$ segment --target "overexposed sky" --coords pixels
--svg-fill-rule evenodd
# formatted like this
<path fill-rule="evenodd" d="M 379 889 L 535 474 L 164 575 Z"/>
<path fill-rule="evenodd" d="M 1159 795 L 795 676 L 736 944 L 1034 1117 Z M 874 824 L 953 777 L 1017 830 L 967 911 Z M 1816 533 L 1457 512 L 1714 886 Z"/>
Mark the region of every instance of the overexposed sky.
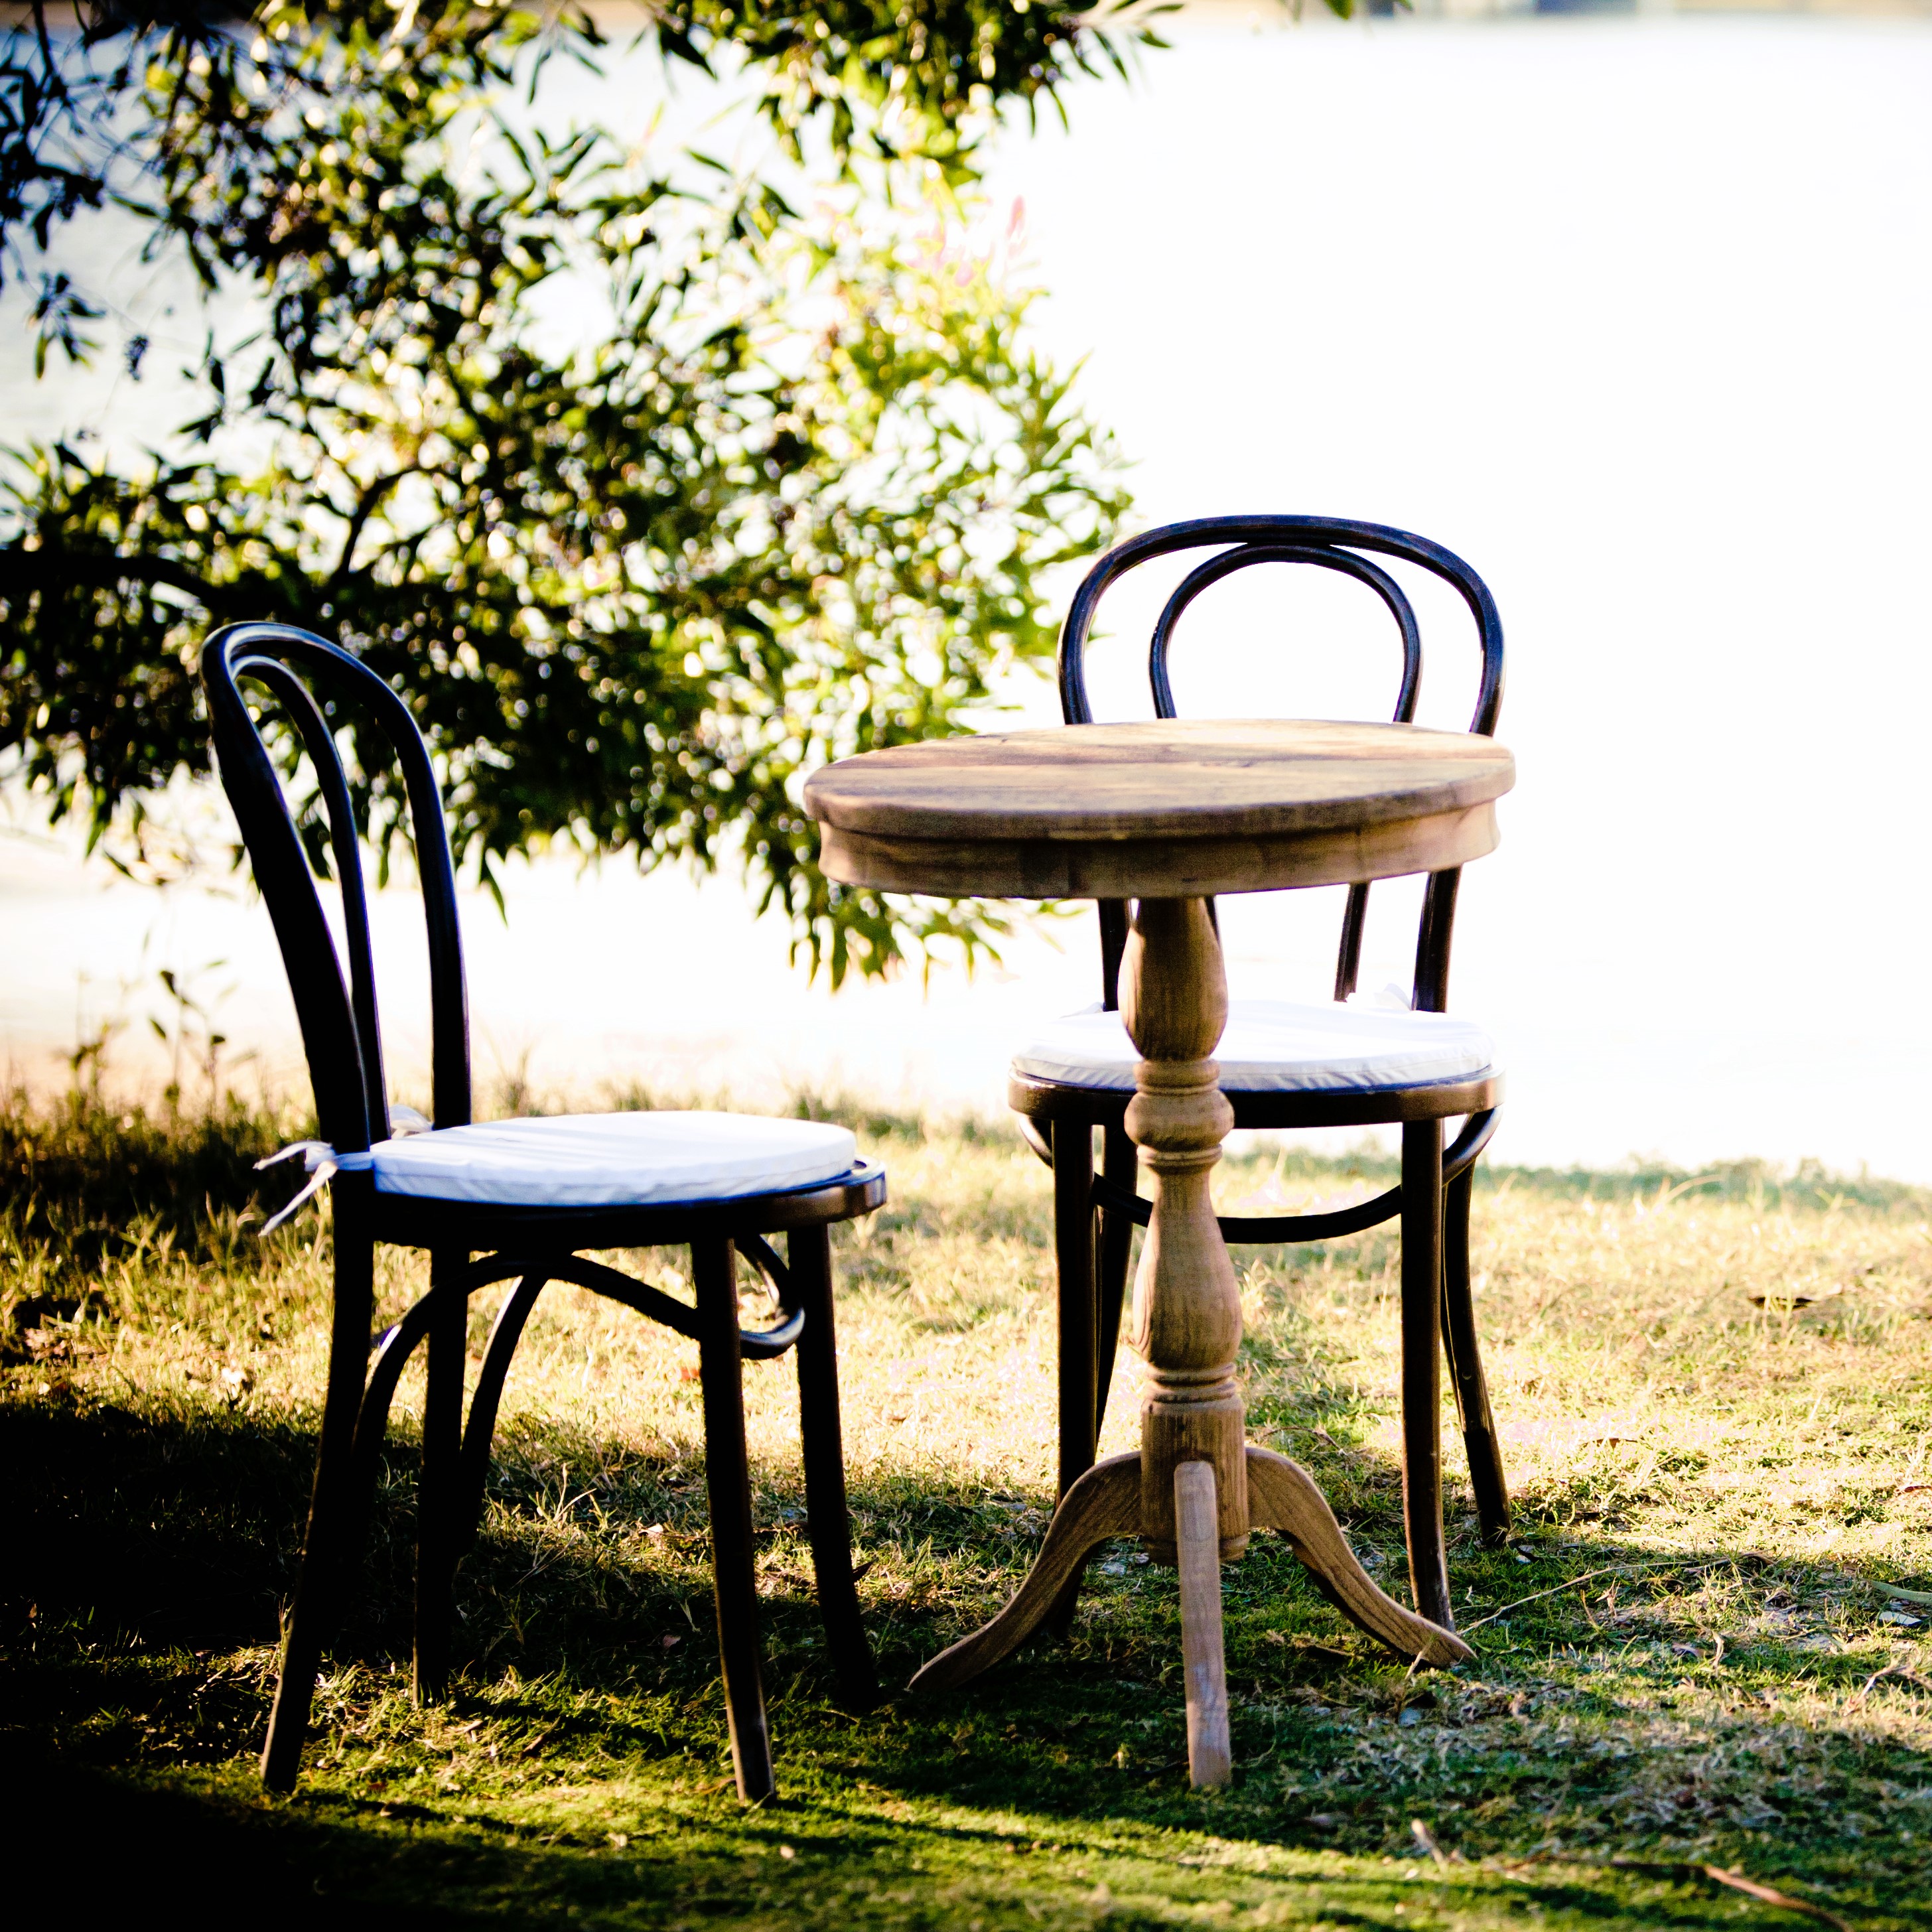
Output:
<path fill-rule="evenodd" d="M 1510 659 L 1501 734 L 1520 760 L 1501 850 L 1466 875 L 1451 1003 L 1491 1027 L 1511 1072 L 1500 1160 L 1802 1158 L 1932 1180 L 1932 1140 L 1907 1102 L 1932 1070 L 1916 969 L 1927 949 L 1925 543 L 1932 312 L 1932 27 L 1909 22 L 1754 18 L 1399 21 L 1263 26 L 1190 15 L 1131 86 L 1094 83 L 1070 98 L 1072 130 L 1005 136 L 990 182 L 997 223 L 1022 200 L 1045 345 L 1086 364 L 1082 393 L 1132 458 L 1141 523 L 1237 509 L 1329 512 L 1408 526 L 1449 544 L 1484 573 L 1502 607 Z M 997 1109 L 1007 1050 L 1029 1018 L 1093 997 L 1088 921 L 1017 947 L 1006 974 L 827 995 L 786 965 L 784 932 L 754 926 L 730 882 L 640 881 L 621 863 L 583 878 L 560 864 L 513 872 L 508 929 L 482 904 L 470 918 L 480 1064 L 526 1065 L 540 1082 L 772 1094 L 799 1081 Z M 296 1085 L 285 998 L 258 906 L 106 884 L 62 845 L 0 836 L 0 1049 L 38 1077 L 74 1036 L 79 974 L 91 1010 L 141 1011 L 154 968 L 228 958 L 226 1028 Z M 1346 586 L 1272 571 L 1210 594 L 1182 628 L 1174 680 L 1195 714 L 1376 715 L 1394 683 L 1389 641 Z M 1226 907 L 1234 991 L 1324 994 L 1334 896 Z M 1424 722 L 1466 724 L 1474 664 L 1466 620 L 1427 604 Z M 1094 663 L 1103 716 L 1148 709 L 1127 614 Z M 1379 887 L 1368 977 L 1406 974 L 1414 891 Z M 8 381 L 14 434 L 45 424 L 50 400 Z M 1056 716 L 1046 688 L 1020 694 L 1029 722 Z"/>

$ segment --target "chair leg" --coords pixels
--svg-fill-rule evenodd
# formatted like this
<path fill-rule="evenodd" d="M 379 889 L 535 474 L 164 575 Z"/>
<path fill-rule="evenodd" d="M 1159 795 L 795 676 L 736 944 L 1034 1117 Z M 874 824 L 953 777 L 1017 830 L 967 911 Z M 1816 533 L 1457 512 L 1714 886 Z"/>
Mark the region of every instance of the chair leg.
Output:
<path fill-rule="evenodd" d="M 1059 1438 L 1058 1495 L 1062 1496 L 1094 1463 L 1096 1452 L 1097 1316 L 1094 1267 L 1092 1128 L 1088 1122 L 1067 1120 L 1052 1123 L 1058 1324 Z"/>
<path fill-rule="evenodd" d="M 500 1306 L 493 1325 L 470 1402 L 462 1438 L 460 1507 L 456 1520 L 458 1560 L 475 1545 L 480 1530 L 494 1434 L 507 1375 L 524 1328 L 550 1278 L 539 1268 L 524 1276 Z"/>
<path fill-rule="evenodd" d="M 1100 1215 L 1096 1262 L 1097 1299 L 1095 1424 L 1096 1440 L 1104 1419 L 1118 1348 L 1134 1225 L 1128 1214 L 1103 1210 Z M 1112 1186 L 1132 1194 L 1138 1186 L 1138 1150 L 1123 1128 L 1109 1126 L 1103 1130 L 1102 1173 Z"/>
<path fill-rule="evenodd" d="M 1510 1529 L 1510 1510 L 1501 1452 L 1494 1426 L 1480 1353 L 1471 1289 L 1468 1237 L 1473 1176 L 1466 1172 L 1444 1190 L 1444 1254 L 1442 1318 L 1443 1336 L 1483 1540 L 1492 1547 L 1504 1542 Z"/>
<path fill-rule="evenodd" d="M 1097 1318 L 1094 1230 L 1092 1126 L 1086 1120 L 1060 1120 L 1049 1126 L 1054 1152 L 1054 1226 L 1058 1334 L 1058 1459 L 1057 1496 L 1062 1497 L 1094 1463 L 1097 1441 Z M 1044 1622 L 1054 1635 L 1065 1636 L 1075 1613 L 1084 1564 L 1071 1574 Z"/>
<path fill-rule="evenodd" d="M 1442 1522 L 1438 1312 L 1442 1294 L 1444 1197 L 1442 1123 L 1430 1120 L 1406 1123 L 1402 1127 L 1401 1238 L 1401 1372 L 1405 1526 L 1414 1607 L 1420 1615 L 1445 1628 L 1454 1628 L 1447 1577 Z"/>
<path fill-rule="evenodd" d="M 761 1684 L 748 1470 L 742 1403 L 742 1370 L 734 1250 L 729 1240 L 713 1238 L 693 1242 L 692 1250 L 698 1322 L 707 1483 L 714 1554 L 714 1589 L 730 1746 L 739 1796 L 748 1803 L 768 1798 L 776 1790 Z"/>
<path fill-rule="evenodd" d="M 446 1695 L 448 1682 L 454 1572 L 461 1544 L 463 1402 L 467 1334 L 467 1298 L 448 1291 L 447 1284 L 470 1261 L 466 1251 L 438 1249 L 430 1253 L 430 1287 L 433 1308 L 426 1344 L 426 1382 L 418 1510 L 413 1688 L 417 1702 L 434 1702 Z"/>
<path fill-rule="evenodd" d="M 824 1224 L 794 1230 L 788 1238 L 788 1258 L 793 1288 L 806 1312 L 806 1324 L 796 1346 L 808 1532 L 819 1606 L 840 1700 L 849 1709 L 866 1711 L 879 1702 L 879 1688 L 854 1579 L 840 1418 L 830 1228 Z"/>
<path fill-rule="evenodd" d="M 311 1502 L 298 1583 L 285 1637 L 280 1670 L 260 1767 L 263 1785 L 272 1792 L 287 1792 L 296 1784 L 316 1676 L 356 1552 L 350 1528 L 358 1516 L 353 1478 L 355 1434 L 362 1393 L 373 1309 L 374 1246 L 362 1177 L 339 1176 L 332 1195 L 334 1284 L 328 1376 Z"/>

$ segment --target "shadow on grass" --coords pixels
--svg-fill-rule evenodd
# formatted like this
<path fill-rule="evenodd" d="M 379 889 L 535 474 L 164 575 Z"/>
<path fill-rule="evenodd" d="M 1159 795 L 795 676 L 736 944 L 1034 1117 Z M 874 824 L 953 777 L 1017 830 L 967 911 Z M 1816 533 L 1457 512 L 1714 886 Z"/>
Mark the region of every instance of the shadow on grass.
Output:
<path fill-rule="evenodd" d="M 785 1801 L 749 1814 L 730 1801 L 710 1622 L 701 1486 L 692 1469 L 547 1435 L 506 1445 L 490 1527 L 458 1580 L 466 1672 L 449 1707 L 416 1712 L 405 1695 L 411 1508 L 408 1443 L 397 1442 L 357 1602 L 323 1694 L 308 1783 L 292 1807 L 260 1801 L 250 1770 L 265 1723 L 278 1606 L 291 1587 L 313 1441 L 272 1414 L 45 1402 L 0 1407 L 16 1529 L 4 1597 L 4 1735 L 29 1834 L 78 1816 L 116 1853 L 82 1882 L 133 1898 L 141 1870 L 206 1871 L 299 1922 L 406 1906 L 418 1923 L 583 1916 L 598 1922 L 933 1923 L 1166 1922 L 1219 1904 L 1281 1918 L 1393 1924 L 1405 1898 L 1478 1922 L 1700 1926 L 1736 1921 L 1737 1897 L 1586 1865 L 1615 1852 L 1664 1862 L 1732 1862 L 1874 1926 L 1922 1924 L 1932 1756 L 1885 1715 L 1918 1694 L 1903 1680 L 1859 1689 L 1871 1666 L 1856 1649 L 1760 1630 L 1714 1658 L 1696 1610 L 1712 1588 L 1823 1605 L 1844 1580 L 1722 1550 L 1660 1559 L 1602 1537 L 1527 1553 L 1457 1547 L 1452 1564 L 1466 1622 L 1498 1610 L 1472 1666 L 1414 1678 L 1334 1616 L 1272 1537 L 1226 1575 L 1238 1785 L 1212 1797 L 1187 1792 L 1173 1581 L 1123 1543 L 1104 1552 L 1070 1641 L 1036 1646 L 967 1691 L 851 1718 L 830 1703 L 799 1517 L 784 1475 L 760 1472 L 765 1656 Z M 899 1474 L 855 1493 L 870 1619 L 890 1684 L 1004 1594 L 1036 1546 L 1039 1513 Z M 1378 1506 L 1352 1528 L 1388 1588 L 1401 1591 L 1394 1520 Z M 1621 1576 L 1635 1620 L 1598 1600 L 1608 1571 Z M 1410 1826 L 1419 1817 L 1456 1860 L 1437 1866 Z"/>
<path fill-rule="evenodd" d="M 1468 1866 L 1416 1882 L 1386 1873 L 1332 1871 L 1219 1875 L 1204 1864 L 1193 1867 L 1063 1831 L 1042 1841 L 1006 1832 L 860 1826 L 807 1805 L 721 1829 L 715 1818 L 659 1818 L 660 1833 L 577 1844 L 478 1820 L 318 1798 L 273 1807 L 220 1788 L 185 1789 L 17 1756 L 1 1765 L 28 1793 L 14 1821 L 38 1846 L 59 1845 L 83 1819 L 88 1838 L 113 1852 L 64 1870 L 62 1912 L 82 1922 L 112 1911 L 152 1916 L 158 1904 L 199 1898 L 216 1922 L 245 1912 L 280 1926 L 541 1924 L 850 1926 L 968 1924 L 987 1928 L 1106 1923 L 1127 1929 L 1196 1922 L 1377 1925 L 1532 1921 L 1544 1926 L 1669 1926 L 1690 1931 L 1737 1924 L 1736 1894 L 1700 1896 L 1687 1885 L 1624 1880 L 1613 1899 L 1588 1875 L 1558 1873 L 1510 1882 Z M 1160 1892 L 1136 1895 L 1141 1866 L 1166 1866 Z"/>

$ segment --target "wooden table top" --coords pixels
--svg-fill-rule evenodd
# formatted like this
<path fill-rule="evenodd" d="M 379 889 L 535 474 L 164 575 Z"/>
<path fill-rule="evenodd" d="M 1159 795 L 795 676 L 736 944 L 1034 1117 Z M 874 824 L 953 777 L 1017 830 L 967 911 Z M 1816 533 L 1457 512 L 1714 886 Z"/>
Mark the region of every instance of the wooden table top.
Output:
<path fill-rule="evenodd" d="M 1040 898 L 1176 896 L 1342 882 L 1446 868 L 1492 850 L 1497 842 L 1492 803 L 1514 783 L 1511 754 L 1490 739 L 1407 726 L 1312 721 L 1150 721 L 1084 725 L 923 742 L 866 754 L 825 767 L 807 782 L 805 804 L 821 827 L 821 862 L 829 876 L 848 884 L 928 893 Z"/>

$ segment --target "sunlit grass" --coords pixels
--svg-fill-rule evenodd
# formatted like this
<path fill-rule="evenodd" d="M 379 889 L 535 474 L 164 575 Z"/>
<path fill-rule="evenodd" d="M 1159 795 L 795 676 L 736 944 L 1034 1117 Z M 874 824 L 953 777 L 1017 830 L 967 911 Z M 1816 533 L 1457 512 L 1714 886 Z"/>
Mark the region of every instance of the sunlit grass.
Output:
<path fill-rule="evenodd" d="M 250 1160 L 292 1126 L 245 1114 L 177 1122 L 88 1105 L 37 1116 L 16 1103 L 1 1122 L 8 1352 L 0 1412 L 19 1532 L 7 1574 L 6 1742 L 46 1803 L 112 1820 L 124 1840 L 222 1860 L 272 1897 L 608 1923 L 994 1926 L 1121 1924 L 1642 1926 L 1799 1922 L 1700 1872 L 1721 1866 L 1871 1928 L 1932 1924 L 1932 1201 L 1910 1189 L 1759 1172 L 1486 1174 L 1477 1192 L 1478 1300 L 1522 1532 L 1512 1550 L 1480 1550 L 1451 1448 L 1452 1578 L 1478 1659 L 1456 1672 L 1411 1678 L 1328 1609 L 1272 1538 L 1226 1573 L 1238 1784 L 1214 1797 L 1186 1790 L 1174 1582 L 1124 1543 L 1105 1552 L 1070 1641 L 1036 1646 L 966 1693 L 851 1717 L 832 1706 L 812 1600 L 790 1364 L 746 1370 L 778 1802 L 746 1814 L 731 1796 L 711 1630 L 700 1423 L 692 1346 L 567 1287 L 548 1291 L 512 1372 L 483 1534 L 459 1577 L 464 1674 L 447 1706 L 418 1710 L 406 1696 L 411 1430 L 395 1425 L 369 1565 L 319 1703 L 304 1786 L 292 1804 L 262 1801 L 252 1780 L 309 1472 L 329 1276 L 325 1213 L 260 1240 Z M 891 1176 L 890 1204 L 838 1238 L 841 1363 L 862 1596 L 889 1684 L 997 1606 L 1024 1569 L 1051 1507 L 1054 1443 L 1049 1195 L 1045 1172 L 1000 1126 L 934 1132 L 879 1118 L 861 1124 Z M 1386 1229 L 1321 1248 L 1240 1252 L 1252 1432 L 1313 1468 L 1375 1574 L 1404 1590 L 1395 1432 L 1396 1243 Z M 1376 1161 L 1309 1162 L 1264 1145 L 1222 1170 L 1224 1206 L 1334 1201 L 1388 1182 Z M 1134 1365 L 1122 1359 L 1102 1447 L 1132 1442 Z M 387 1316 L 422 1288 L 420 1264 L 392 1255 L 379 1280 Z M 676 1292 L 681 1256 L 628 1258 Z"/>

